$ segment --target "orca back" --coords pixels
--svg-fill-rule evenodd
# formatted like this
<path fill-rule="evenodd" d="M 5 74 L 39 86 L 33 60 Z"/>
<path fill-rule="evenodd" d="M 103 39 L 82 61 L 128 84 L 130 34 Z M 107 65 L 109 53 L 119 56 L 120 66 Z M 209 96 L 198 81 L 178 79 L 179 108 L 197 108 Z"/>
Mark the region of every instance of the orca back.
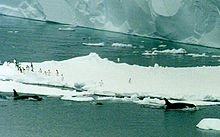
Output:
<path fill-rule="evenodd" d="M 165 98 L 164 97 L 165 103 L 165 109 L 178 109 L 191 108 L 195 108 L 197 107 L 193 104 L 185 103 L 171 103 Z"/>
<path fill-rule="evenodd" d="M 13 89 L 14 93 L 14 97 L 18 97 L 19 96 L 15 89 Z"/>
<path fill-rule="evenodd" d="M 103 105 L 103 103 L 97 102 L 96 105 Z"/>
<path fill-rule="evenodd" d="M 164 97 L 165 103 L 165 105 L 170 105 L 171 103 L 165 98 Z"/>

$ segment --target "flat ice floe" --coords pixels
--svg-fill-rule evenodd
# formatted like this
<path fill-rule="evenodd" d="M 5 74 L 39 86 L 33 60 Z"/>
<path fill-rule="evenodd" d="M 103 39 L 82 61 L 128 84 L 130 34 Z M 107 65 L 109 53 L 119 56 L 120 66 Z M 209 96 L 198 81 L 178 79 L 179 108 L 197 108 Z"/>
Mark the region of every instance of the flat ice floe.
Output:
<path fill-rule="evenodd" d="M 220 119 L 214 118 L 205 118 L 203 119 L 195 126 L 201 129 L 212 130 L 220 130 Z"/>
<path fill-rule="evenodd" d="M 112 46 L 115 47 L 132 47 L 132 44 L 128 44 L 120 43 L 113 43 Z"/>
<path fill-rule="evenodd" d="M 210 56 L 205 54 L 207 53 L 198 54 L 192 53 L 188 53 L 185 49 L 181 48 L 177 49 L 171 49 L 157 50 L 157 48 L 152 48 L 152 50 L 145 50 L 145 52 L 141 54 L 144 55 L 149 56 L 153 55 L 164 54 L 173 54 L 171 55 L 176 54 L 182 54 L 193 57 L 206 57 L 219 58 L 220 56 L 218 55 L 214 55 Z M 157 47 L 163 48 L 167 45 L 160 45 Z"/>
<path fill-rule="evenodd" d="M 209 57 L 204 53 L 202 54 L 187 54 L 188 56 L 197 57 Z"/>
<path fill-rule="evenodd" d="M 102 43 L 82 43 L 83 45 L 88 46 L 92 46 L 103 47 L 104 46 L 104 42 L 100 42 Z"/>
<path fill-rule="evenodd" d="M 147 67 L 135 65 L 130 65 L 123 63 L 117 63 L 101 58 L 96 53 L 92 53 L 87 56 L 78 57 L 62 61 L 47 61 L 40 63 L 33 63 L 34 68 L 34 72 L 25 70 L 22 74 L 17 69 L 14 63 L 0 65 L 0 91 L 5 92 L 12 92 L 13 87 L 19 92 L 55 96 L 61 96 L 65 99 L 72 100 L 89 100 L 92 98 L 85 98 L 98 95 L 101 97 L 108 99 L 113 99 L 118 96 L 124 97 L 124 100 L 142 104 L 156 104 L 160 105 L 164 104 L 163 97 L 183 100 L 187 103 L 193 103 L 197 105 L 208 105 L 219 104 L 218 100 L 220 100 L 220 88 L 219 84 L 220 78 L 220 67 L 189 67 L 183 68 L 165 67 L 161 67 L 157 65 L 153 67 Z M 31 63 L 21 63 L 21 67 L 27 68 L 25 67 Z M 142 100 L 139 99 L 140 95 L 146 97 Z M 211 102 L 216 101 L 218 102 Z"/>
<path fill-rule="evenodd" d="M 75 31 L 75 29 L 70 27 L 65 27 L 61 28 L 58 28 L 59 31 Z"/>
<path fill-rule="evenodd" d="M 144 55 L 157 55 L 158 53 L 161 54 L 185 54 L 188 52 L 186 50 L 182 48 L 176 49 L 172 49 L 158 50 L 155 48 L 153 48 L 152 51 L 147 50 L 143 53 L 141 54 Z"/>
<path fill-rule="evenodd" d="M 164 45 L 162 44 L 157 47 L 164 48 L 168 46 L 166 45 Z"/>
<path fill-rule="evenodd" d="M 177 49 L 168 49 L 160 51 L 156 50 L 153 51 L 156 53 L 166 53 L 179 54 L 183 54 L 187 53 L 185 49 L 181 48 Z"/>

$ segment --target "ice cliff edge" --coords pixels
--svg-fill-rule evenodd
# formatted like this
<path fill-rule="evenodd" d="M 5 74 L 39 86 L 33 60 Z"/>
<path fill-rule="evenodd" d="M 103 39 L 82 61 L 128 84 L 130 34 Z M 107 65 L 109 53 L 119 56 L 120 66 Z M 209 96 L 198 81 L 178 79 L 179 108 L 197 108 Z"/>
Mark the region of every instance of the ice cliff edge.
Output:
<path fill-rule="evenodd" d="M 129 33 L 153 37 L 157 37 L 175 41 L 201 45 L 220 48 L 220 0 L 53 0 L 52 2 L 49 0 L 19 0 L 15 1 L 7 0 L 0 0 L 0 14 L 46 21 L 51 21 L 79 26 L 84 26 L 92 28 L 114 31 L 118 32 Z"/>

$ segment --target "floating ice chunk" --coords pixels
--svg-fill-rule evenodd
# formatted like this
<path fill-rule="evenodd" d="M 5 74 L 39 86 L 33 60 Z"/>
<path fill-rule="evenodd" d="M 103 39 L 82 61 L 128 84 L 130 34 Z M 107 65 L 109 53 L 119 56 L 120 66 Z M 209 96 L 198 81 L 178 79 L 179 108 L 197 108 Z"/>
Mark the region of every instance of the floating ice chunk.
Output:
<path fill-rule="evenodd" d="M 104 46 L 104 42 L 100 42 L 102 43 L 82 43 L 83 45 L 88 46 L 94 46 L 103 47 Z"/>
<path fill-rule="evenodd" d="M 142 55 L 150 56 L 153 55 L 157 55 L 157 53 L 155 52 L 147 51 L 146 49 L 145 53 L 142 53 Z"/>
<path fill-rule="evenodd" d="M 197 57 L 208 57 L 205 53 L 199 54 L 195 54 L 189 53 L 191 54 L 187 54 L 188 56 Z"/>
<path fill-rule="evenodd" d="M 220 130 L 220 119 L 214 118 L 205 118 L 203 119 L 195 126 L 202 129 L 205 129 L 208 130 L 206 129 L 211 130 Z"/>
<path fill-rule="evenodd" d="M 220 55 L 213 55 L 210 57 L 216 58 L 220 58 Z"/>
<path fill-rule="evenodd" d="M 166 53 L 179 54 L 184 54 L 188 52 L 184 49 L 182 48 L 178 48 L 180 49 L 170 49 L 172 50 L 168 49 L 160 51 L 156 50 L 153 52 L 158 53 Z"/>
<path fill-rule="evenodd" d="M 66 28 L 58 28 L 59 31 L 75 31 L 75 29 L 68 27 Z"/>
<path fill-rule="evenodd" d="M 179 49 L 169 49 L 158 51 L 160 50 L 148 51 L 146 49 L 145 53 L 141 54 L 144 55 L 157 55 L 157 53 L 163 53 L 161 54 L 165 53 L 168 54 L 166 53 L 177 54 L 186 54 L 187 52 L 185 49 L 181 48 Z"/>
<path fill-rule="evenodd" d="M 158 47 L 162 48 L 167 47 L 167 45 L 159 45 Z"/>
<path fill-rule="evenodd" d="M 128 44 L 120 43 L 113 43 L 112 46 L 115 47 L 132 47 L 132 44 Z"/>
<path fill-rule="evenodd" d="M 81 96 L 71 97 L 73 96 L 65 96 L 61 97 L 62 100 L 66 100 L 79 101 L 92 101 L 95 99 L 93 97 Z"/>
<path fill-rule="evenodd" d="M 9 30 L 8 33 L 18 33 L 18 31 L 15 31 Z"/>

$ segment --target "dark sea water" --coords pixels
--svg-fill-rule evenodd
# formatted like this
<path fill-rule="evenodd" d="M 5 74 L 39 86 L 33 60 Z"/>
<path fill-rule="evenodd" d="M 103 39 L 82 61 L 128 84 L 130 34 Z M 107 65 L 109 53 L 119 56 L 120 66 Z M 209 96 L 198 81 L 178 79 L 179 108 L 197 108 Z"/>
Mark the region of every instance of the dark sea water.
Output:
<path fill-rule="evenodd" d="M 0 99 L 0 137 L 7 137 L 71 137 L 69 136 L 84 137 L 100 137 L 104 136 L 123 137 L 127 136 L 132 137 L 195 137 L 220 137 L 220 132 L 214 131 L 207 131 L 196 128 L 196 124 L 203 118 L 220 118 L 220 106 L 203 106 L 197 111 L 165 111 L 161 109 L 152 108 L 146 105 L 141 105 L 128 102 L 116 101 L 103 101 L 103 106 L 94 105 L 94 102 L 84 102 L 64 101 L 57 97 L 49 97 L 45 96 L 43 101 L 35 101 L 23 100 L 15 101 L 11 98 L 12 94 L 9 90 L 8 93 L 0 93 L 10 99 Z M 1 62 L 8 61 L 12 61 L 15 57 L 18 61 L 25 62 L 39 62 L 51 60 L 63 60 L 75 57 L 87 55 L 92 52 L 99 54 L 99 56 L 116 62 L 119 57 L 123 63 L 134 64 L 145 66 L 152 66 L 156 63 L 162 66 L 181 67 L 204 66 L 215 66 L 220 65 L 219 58 L 213 58 L 212 55 L 220 55 L 220 49 L 210 48 L 199 46 L 176 43 L 122 34 L 79 27 L 73 29 L 75 31 L 60 31 L 59 28 L 67 28 L 72 27 L 67 25 L 49 23 L 4 16 L 0 16 L 0 58 Z M 194 57 L 183 54 L 162 54 L 155 56 L 143 56 L 144 51 L 154 48 L 161 50 L 157 45 L 167 45 L 166 49 L 175 49 L 184 48 L 188 53 L 197 54 L 201 54 L 205 53 L 208 57 Z M 99 43 L 104 42 L 106 46 L 102 47 L 84 46 L 82 43 Z M 133 48 L 125 47 L 112 47 L 112 43 L 121 43 L 132 44 Z"/>

